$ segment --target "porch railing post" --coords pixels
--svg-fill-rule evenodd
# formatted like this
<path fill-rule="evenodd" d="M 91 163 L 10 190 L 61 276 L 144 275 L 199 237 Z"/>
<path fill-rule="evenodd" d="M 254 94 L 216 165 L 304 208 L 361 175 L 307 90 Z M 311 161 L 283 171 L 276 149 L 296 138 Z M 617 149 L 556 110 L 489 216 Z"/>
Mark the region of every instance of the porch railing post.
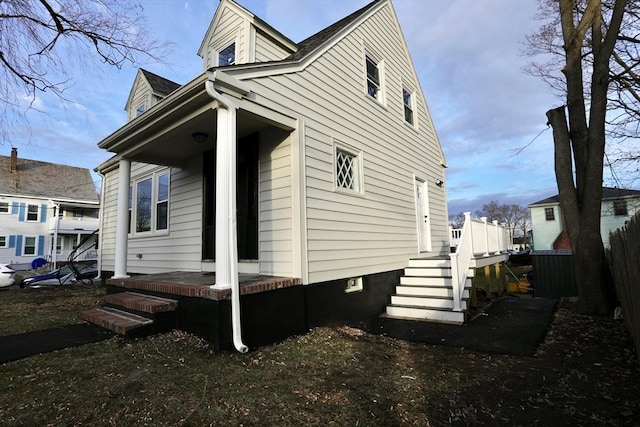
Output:
<path fill-rule="evenodd" d="M 481 217 L 482 223 L 483 221 L 484 234 L 484 238 L 485 250 L 483 255 L 485 256 L 485 257 L 489 255 L 489 243 L 488 232 L 487 217 Z"/>
<path fill-rule="evenodd" d="M 495 254 L 499 254 L 501 251 L 502 244 L 500 236 L 500 227 L 497 220 L 494 220 L 493 223 L 495 228 L 496 242 Z"/>

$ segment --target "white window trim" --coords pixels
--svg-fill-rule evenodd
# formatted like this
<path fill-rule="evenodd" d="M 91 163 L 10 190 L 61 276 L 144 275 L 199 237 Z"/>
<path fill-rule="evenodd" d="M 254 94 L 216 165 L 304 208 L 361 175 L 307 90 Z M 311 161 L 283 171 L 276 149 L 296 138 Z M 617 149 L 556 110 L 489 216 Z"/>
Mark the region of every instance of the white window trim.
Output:
<path fill-rule="evenodd" d="M 364 54 L 363 53 L 364 91 L 365 97 L 374 101 L 380 105 L 386 106 L 385 64 L 383 59 L 381 59 L 379 55 L 374 54 L 371 50 L 365 47 Z M 367 58 L 369 58 L 376 63 L 378 71 L 379 89 L 376 97 L 369 95 L 368 90 Z"/>
<path fill-rule="evenodd" d="M 37 256 L 38 252 L 38 236 L 24 236 L 23 240 L 22 249 L 22 256 Z M 28 238 L 33 238 L 34 240 L 34 253 L 32 254 L 26 254 L 25 250 L 26 250 L 27 245 L 26 244 Z"/>
<path fill-rule="evenodd" d="M 333 152 L 333 183 L 334 191 L 346 194 L 364 196 L 364 181 L 363 154 L 362 150 L 357 149 L 341 142 L 334 141 Z M 354 171 L 356 174 L 356 179 L 357 189 L 349 189 L 338 185 L 337 180 L 337 169 L 338 161 L 337 157 L 338 151 L 343 151 L 356 158 L 356 165 Z"/>
<path fill-rule="evenodd" d="M 132 188 L 132 201 L 131 205 L 130 233 L 128 234 L 130 238 L 143 237 L 160 236 L 169 234 L 169 225 L 170 205 L 171 173 L 169 168 L 164 168 L 151 173 L 141 175 L 131 180 L 130 185 Z M 150 203 L 151 212 L 150 227 L 150 231 L 136 231 L 137 202 L 138 183 L 151 178 L 151 191 L 152 195 Z M 169 178 L 169 185 L 167 203 L 168 204 L 167 211 L 167 229 L 156 230 L 157 224 L 158 185 L 159 176 L 167 174 Z"/>
<path fill-rule="evenodd" d="M 0 240 L 0 248 L 8 248 L 9 240 L 9 236 L 5 235 L 0 235 L 0 238 L 4 237 L 4 242 L 3 244 Z"/>
<path fill-rule="evenodd" d="M 214 58 L 215 66 L 217 67 L 221 66 L 219 62 L 220 58 L 219 57 L 221 52 L 232 44 L 236 45 L 235 46 L 234 59 L 234 63 L 230 65 L 238 65 L 238 56 L 239 48 L 238 37 L 235 37 L 231 39 L 226 39 L 226 43 L 218 43 L 214 49 Z"/>
<path fill-rule="evenodd" d="M 0 215 L 5 214 L 10 214 L 11 212 L 11 202 L 0 202 L 1 203 L 6 203 L 7 205 L 7 211 L 0 211 Z"/>

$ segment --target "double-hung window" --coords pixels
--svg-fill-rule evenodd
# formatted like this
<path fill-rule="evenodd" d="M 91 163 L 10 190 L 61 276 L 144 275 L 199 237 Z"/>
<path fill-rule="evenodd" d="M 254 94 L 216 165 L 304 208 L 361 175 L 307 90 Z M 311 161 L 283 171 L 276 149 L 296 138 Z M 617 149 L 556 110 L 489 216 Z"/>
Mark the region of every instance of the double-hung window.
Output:
<path fill-rule="evenodd" d="M 7 236 L 0 236 L 0 248 L 6 248 L 8 245 L 8 241 Z"/>
<path fill-rule="evenodd" d="M 403 96 L 404 114 L 404 118 L 407 123 L 413 125 L 414 123 L 414 108 L 413 97 L 412 93 L 407 90 L 408 89 L 403 88 L 402 92 Z"/>
<path fill-rule="evenodd" d="M 37 222 L 39 219 L 38 210 L 39 212 L 39 206 L 35 205 L 27 205 L 27 211 L 26 220 L 29 221 L 33 221 Z"/>
<path fill-rule="evenodd" d="M 31 255 L 35 255 L 37 252 L 37 241 L 36 237 L 25 237 L 24 242 L 23 254 L 24 256 Z"/>
<path fill-rule="evenodd" d="M 144 176 L 134 181 L 129 190 L 129 233 L 134 234 L 146 234 L 155 232 L 168 230 L 169 196 L 170 180 L 170 176 L 169 172 L 165 170 L 154 174 L 150 176 Z"/>
<path fill-rule="evenodd" d="M 555 217 L 554 208 L 550 207 L 549 208 L 545 208 L 545 217 L 546 221 L 554 221 L 555 219 Z"/>
<path fill-rule="evenodd" d="M 169 173 L 164 173 L 159 175 L 158 176 L 156 190 L 156 230 L 166 230 L 168 227 L 168 211 L 169 189 Z"/>
<path fill-rule="evenodd" d="M 3 213 L 9 213 L 9 202 L 0 202 L 0 214 Z"/>
<path fill-rule="evenodd" d="M 382 103 L 382 95 L 381 72 L 381 64 L 371 56 L 367 54 L 365 56 L 366 68 L 367 94 Z"/>
<path fill-rule="evenodd" d="M 617 216 L 628 216 L 627 201 L 623 199 L 613 200 L 614 215 Z"/>

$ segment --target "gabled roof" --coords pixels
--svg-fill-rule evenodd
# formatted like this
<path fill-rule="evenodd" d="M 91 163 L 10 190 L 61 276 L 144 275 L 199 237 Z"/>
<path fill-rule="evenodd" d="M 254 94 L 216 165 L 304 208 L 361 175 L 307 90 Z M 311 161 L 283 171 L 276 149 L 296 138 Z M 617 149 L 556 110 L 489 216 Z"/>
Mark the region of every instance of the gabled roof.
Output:
<path fill-rule="evenodd" d="M 611 200 L 628 197 L 640 197 L 640 191 L 631 189 L 625 189 L 606 187 L 602 188 L 603 193 L 602 200 Z M 559 203 L 559 195 L 555 195 L 550 197 L 530 204 L 529 206 L 551 204 L 555 204 Z"/>
<path fill-rule="evenodd" d="M 374 1 L 324 29 L 302 41 L 297 44 L 298 50 L 282 61 L 296 61 L 302 59 L 329 40 L 338 33 L 360 17 L 365 14 L 371 9 L 384 0 L 374 0 Z"/>
<path fill-rule="evenodd" d="M 148 71 L 141 68 L 140 70 L 148 82 L 152 89 L 153 93 L 163 97 L 178 89 L 181 85 L 158 75 Z"/>
<path fill-rule="evenodd" d="M 251 22 L 256 29 L 266 34 L 275 40 L 288 50 L 294 51 L 297 45 L 287 37 L 266 22 L 255 15 L 247 9 L 233 0 L 220 0 L 220 4 L 217 9 L 215 14 L 208 28 L 198 51 L 199 56 L 204 57 L 204 53 L 206 49 L 206 42 L 220 20 L 222 11 L 226 8 L 230 8 L 236 13 L 242 16 L 247 20 Z"/>
<path fill-rule="evenodd" d="M 57 200 L 67 200 L 91 202 L 99 202 L 98 197 L 89 169 L 27 159 L 17 158 L 17 171 L 11 171 L 10 163 L 11 159 L 9 156 L 0 156 L 0 194 L 12 196 L 31 196 Z"/>

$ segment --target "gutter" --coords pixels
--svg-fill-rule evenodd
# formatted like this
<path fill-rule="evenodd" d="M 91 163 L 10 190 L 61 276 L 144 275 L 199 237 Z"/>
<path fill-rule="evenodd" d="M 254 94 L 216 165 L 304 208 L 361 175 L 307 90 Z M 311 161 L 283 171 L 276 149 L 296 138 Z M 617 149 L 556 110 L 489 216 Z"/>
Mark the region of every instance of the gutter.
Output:
<path fill-rule="evenodd" d="M 227 241 L 228 247 L 222 249 L 228 251 L 230 257 L 226 257 L 231 289 L 231 314 L 233 343 L 237 351 L 241 353 L 248 353 L 248 347 L 242 342 L 240 312 L 240 297 L 239 282 L 237 262 L 237 227 L 235 213 L 235 182 L 229 177 L 235 177 L 235 172 L 223 174 L 230 179 L 225 193 L 229 194 L 232 206 L 227 208 L 226 222 L 225 226 L 230 232 Z M 228 97 L 216 91 L 212 80 L 207 80 L 205 86 L 207 94 L 213 99 L 218 102 L 218 109 L 223 108 L 227 110 L 229 114 L 228 120 L 235 128 L 237 107 L 235 103 Z M 235 168 L 235 143 L 229 154 L 226 159 L 218 159 L 218 165 L 222 161 L 229 167 Z M 216 175 L 220 175 L 220 170 L 216 167 Z M 216 218 L 216 228 L 218 228 L 218 218 Z M 224 172 L 233 172 L 227 170 Z"/>

